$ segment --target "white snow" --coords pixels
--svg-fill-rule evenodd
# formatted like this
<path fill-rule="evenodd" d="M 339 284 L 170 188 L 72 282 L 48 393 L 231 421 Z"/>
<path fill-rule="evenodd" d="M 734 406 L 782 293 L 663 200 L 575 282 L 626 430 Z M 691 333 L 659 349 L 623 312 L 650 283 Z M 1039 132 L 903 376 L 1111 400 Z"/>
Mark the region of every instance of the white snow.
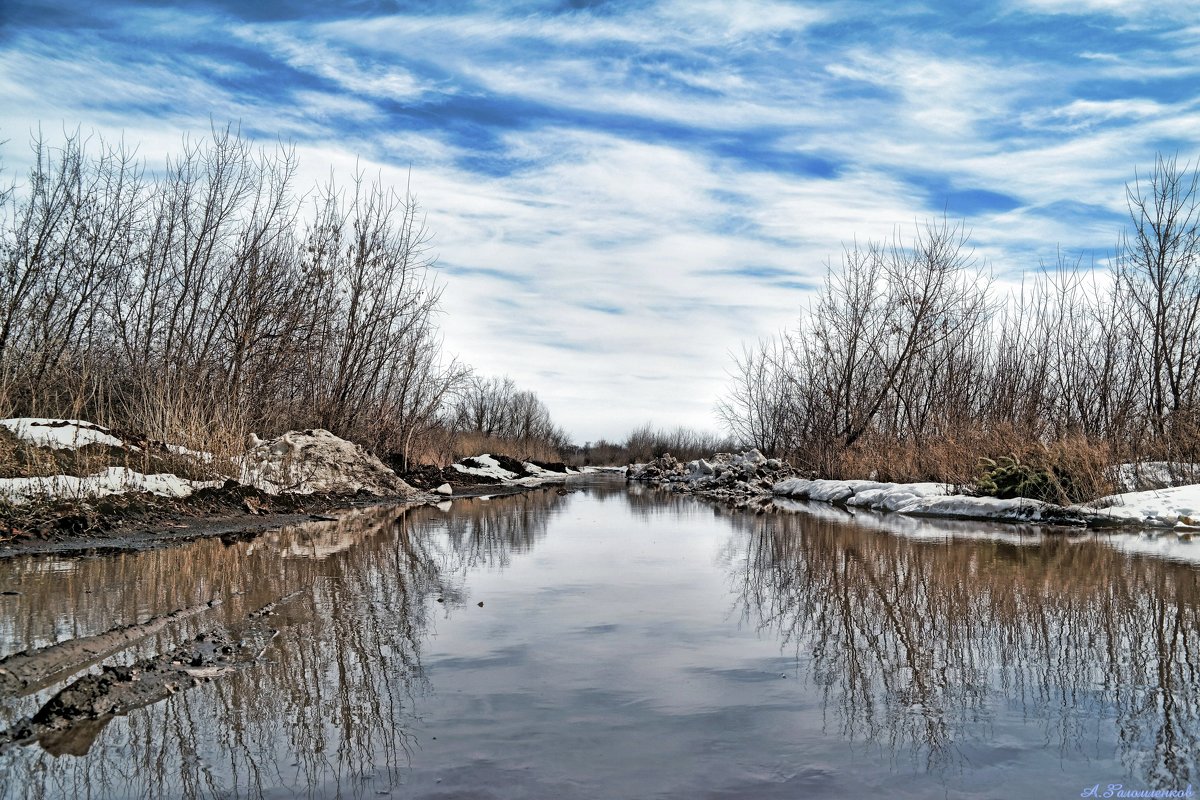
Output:
<path fill-rule="evenodd" d="M 477 476 L 488 477 L 506 481 L 511 481 L 517 478 L 516 474 L 501 467 L 498 461 L 489 454 L 482 454 L 469 459 L 482 466 L 476 467 L 468 466 L 457 462 L 451 465 L 456 471 Z"/>
<path fill-rule="evenodd" d="M 192 450 L 184 446 L 172 444 L 164 445 L 169 452 L 176 455 L 189 457 L 205 463 L 211 463 L 214 459 L 214 455 L 209 452 Z"/>
<path fill-rule="evenodd" d="M 481 454 L 467 459 L 481 466 L 471 466 L 458 462 L 451 465 L 456 471 L 476 476 L 493 478 L 505 483 L 526 486 L 532 486 L 563 479 L 569 474 L 579 474 L 570 470 L 566 473 L 547 470 L 529 462 L 521 462 L 528 475 L 519 475 L 502 467 L 498 461 L 489 454 Z"/>
<path fill-rule="evenodd" d="M 1003 499 L 955 494 L 951 485 L 937 483 L 891 483 L 861 480 L 838 481 L 834 480 L 792 478 L 778 482 L 773 488 L 774 494 L 792 498 L 886 511 L 907 515 L 970 519 L 1016 521 L 1039 521 L 1045 509 L 1055 507 L 1043 502 L 1025 498 Z"/>
<path fill-rule="evenodd" d="M 109 433 L 107 428 L 83 420 L 42 418 L 11 418 L 0 420 L 0 425 L 6 428 L 19 438 L 39 446 L 54 449 L 76 449 L 93 444 L 122 447 L 123 441 Z"/>
<path fill-rule="evenodd" d="M 1115 495 L 1089 503 L 1065 507 L 1027 498 L 1004 499 L 955 494 L 949 485 L 933 483 L 896 484 L 857 480 L 843 481 L 794 479 L 782 480 L 773 487 L 774 494 L 790 498 L 866 508 L 906 515 L 984 520 L 1037 522 L 1073 520 L 1094 525 L 1152 528 L 1177 527 L 1200 527 L 1200 484 Z"/>
<path fill-rule="evenodd" d="M 1186 484 L 1200 476 L 1200 465 L 1184 462 L 1153 461 L 1149 462 L 1123 463 L 1113 466 L 1110 473 L 1121 490 L 1126 493 L 1159 489 Z"/>
<path fill-rule="evenodd" d="M 1095 522 L 1119 525 L 1134 525 L 1142 527 L 1200 527 L 1200 483 L 1192 485 L 1114 495 L 1083 505 L 1071 507 L 1079 510 Z"/>
<path fill-rule="evenodd" d="M 197 489 L 220 486 L 222 482 L 214 481 L 207 482 L 186 480 L 173 474 L 158 474 L 146 475 L 124 467 L 109 467 L 103 471 L 86 477 L 66 476 L 29 477 L 0 479 L 0 496 L 12 502 L 22 503 L 38 498 L 81 498 L 105 496 L 130 492 L 147 492 L 161 496 L 179 498 L 187 497 Z"/>

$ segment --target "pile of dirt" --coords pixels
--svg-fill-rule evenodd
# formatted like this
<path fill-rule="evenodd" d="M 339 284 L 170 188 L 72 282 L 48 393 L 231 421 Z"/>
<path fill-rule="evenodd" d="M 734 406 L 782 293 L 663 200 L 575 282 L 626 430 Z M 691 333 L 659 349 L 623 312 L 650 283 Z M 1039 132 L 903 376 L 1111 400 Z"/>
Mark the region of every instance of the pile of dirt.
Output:
<path fill-rule="evenodd" d="M 668 453 L 646 464 L 630 465 L 627 471 L 627 480 L 648 483 L 671 491 L 696 494 L 736 504 L 743 504 L 754 498 L 770 495 L 773 487 L 778 481 L 796 475 L 797 471 L 785 461 L 766 457 L 756 449 L 739 454 L 718 453 L 709 459 L 699 459 L 685 463 L 679 461 Z"/>

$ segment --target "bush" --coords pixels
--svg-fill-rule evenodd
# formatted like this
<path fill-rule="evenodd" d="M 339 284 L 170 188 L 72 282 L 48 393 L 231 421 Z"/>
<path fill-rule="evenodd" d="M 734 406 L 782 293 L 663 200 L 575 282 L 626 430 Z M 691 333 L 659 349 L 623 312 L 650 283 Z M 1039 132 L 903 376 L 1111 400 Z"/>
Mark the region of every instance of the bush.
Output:
<path fill-rule="evenodd" d="M 1063 505 L 1088 501 L 1109 493 L 1112 488 L 1104 473 L 1107 460 L 1107 449 L 1081 440 L 1066 440 L 1038 448 L 1024 460 L 1015 453 L 995 459 L 981 458 L 978 463 L 982 473 L 973 485 L 978 494 L 1005 499 L 1022 497 Z"/>

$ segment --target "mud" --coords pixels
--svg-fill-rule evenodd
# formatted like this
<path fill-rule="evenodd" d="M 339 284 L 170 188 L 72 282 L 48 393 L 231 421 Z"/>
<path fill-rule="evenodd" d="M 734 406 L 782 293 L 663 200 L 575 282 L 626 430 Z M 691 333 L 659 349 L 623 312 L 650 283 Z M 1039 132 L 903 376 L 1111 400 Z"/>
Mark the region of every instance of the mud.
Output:
<path fill-rule="evenodd" d="M 103 666 L 99 673 L 89 673 L 67 685 L 44 704 L 33 716 L 19 721 L 9 730 L 0 732 L 0 755 L 12 747 L 39 744 L 52 755 L 85 755 L 98 735 L 111 720 L 200 684 L 250 666 L 258 660 L 278 631 L 269 625 L 278 603 L 272 603 L 250 614 L 229 629 L 213 628 L 165 653 L 125 666 Z M 62 671 L 63 661 L 91 652 L 92 648 L 119 647 L 129 643 L 124 637 L 139 638 L 160 628 L 182 617 L 167 616 L 91 638 L 92 642 L 70 642 L 37 651 L 22 653 L 4 660 L 6 686 L 17 682 L 19 691 L 29 691 L 22 681 L 44 679 L 43 671 Z M 175 614 L 199 613 L 197 609 L 186 609 Z"/>
<path fill-rule="evenodd" d="M 10 519 L 7 535 L 0 522 L 0 559 L 26 554 L 47 553 L 70 554 L 142 550 L 214 536 L 232 541 L 251 539 L 266 531 L 303 522 L 332 519 L 328 514 L 344 509 L 384 505 L 420 504 L 444 499 L 419 495 L 407 498 L 394 497 L 318 495 L 272 495 L 231 482 L 224 487 L 200 490 L 188 498 L 174 500 L 151 495 L 118 495 L 92 502 L 59 503 L 36 512 L 43 518 L 41 524 L 20 526 L 19 521 Z"/>
<path fill-rule="evenodd" d="M 0 660 L 0 695 L 19 696 L 33 693 L 53 683 L 58 676 L 84 668 L 140 640 L 153 635 L 174 623 L 209 610 L 220 603 L 216 600 L 154 617 L 142 623 L 116 627 L 104 633 L 70 640 L 49 646 L 12 655 Z"/>

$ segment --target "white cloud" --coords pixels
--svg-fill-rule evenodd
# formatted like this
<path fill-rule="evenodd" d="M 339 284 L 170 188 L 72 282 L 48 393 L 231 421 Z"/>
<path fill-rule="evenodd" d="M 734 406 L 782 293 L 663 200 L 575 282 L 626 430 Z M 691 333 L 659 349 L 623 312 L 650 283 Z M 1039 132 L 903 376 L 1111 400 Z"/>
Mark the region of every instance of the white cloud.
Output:
<path fill-rule="evenodd" d="M 13 34 L 0 52 L 0 94 L 7 98 L 4 136 L 17 139 L 40 119 L 125 135 L 150 159 L 178 149 L 181 134 L 206 132 L 209 120 L 241 119 L 268 138 L 296 139 L 305 184 L 361 169 L 401 188 L 411 175 L 443 264 L 446 346 L 486 373 L 508 373 L 540 394 L 578 438 L 618 437 L 641 420 L 715 428 L 711 407 L 725 384 L 726 353 L 794 321 L 809 297 L 791 284 L 819 283 L 825 260 L 838 260 L 843 241 L 888 235 L 941 210 L 936 185 L 1016 197 L 1016 210 L 970 215 L 978 254 L 1007 275 L 1053 257 L 1056 245 L 1106 247 L 1116 235 L 1106 215 L 1123 210 L 1123 184 L 1161 142 L 1192 142 L 1200 121 L 1195 99 L 1171 100 L 1133 91 L 1103 99 L 1073 95 L 1075 82 L 1182 75 L 1200 68 L 1193 33 L 1162 33 L 1159 53 L 1092 51 L 1051 60 L 956 39 L 947 31 L 911 36 L 874 10 L 853 39 L 813 41 L 809 29 L 853 7 L 674 1 L 613 15 L 377 17 L 319 23 L 232 23 L 216 18 L 146 13 L 153 30 L 169 41 L 226 36 L 316 80 L 278 88 L 279 103 L 245 88 L 254 68 L 162 49 L 130 54 L 67 34 Z M 394 109 L 420 107 L 434 117 L 449 94 L 445 126 L 411 127 Z M 817 178 L 788 163 L 807 155 L 831 165 Z M 1043 209 L 1072 203 L 1103 210 L 1069 219 Z M 536 109 L 531 118 L 488 121 L 506 105 Z M 508 174 L 470 168 L 488 158 L 513 165 Z M 1122 4 L 1085 2 L 1070 7 L 1126 13 Z M 451 117 L 474 99 L 486 101 L 475 117 Z M 482 129 L 487 149 L 476 149 L 462 127 Z"/>

